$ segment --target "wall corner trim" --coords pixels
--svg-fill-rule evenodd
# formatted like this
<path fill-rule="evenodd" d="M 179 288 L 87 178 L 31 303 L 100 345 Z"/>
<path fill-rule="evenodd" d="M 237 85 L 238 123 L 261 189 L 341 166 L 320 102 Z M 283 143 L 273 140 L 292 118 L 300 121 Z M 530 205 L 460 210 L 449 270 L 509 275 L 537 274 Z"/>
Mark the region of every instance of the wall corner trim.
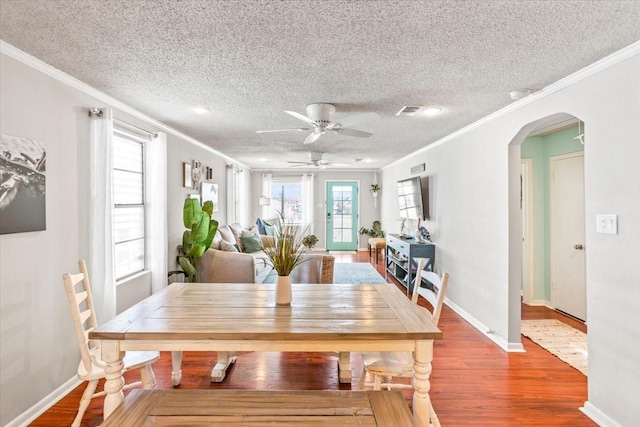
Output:
<path fill-rule="evenodd" d="M 75 375 L 72 378 L 68 380 L 60 386 L 17 417 L 5 425 L 5 427 L 26 427 L 60 400 L 82 383 Z"/>
<path fill-rule="evenodd" d="M 381 168 L 383 170 L 412 158 L 416 155 L 443 144 L 455 138 L 496 119 L 554 93 L 564 89 L 569 86 L 634 56 L 640 54 L 640 40 L 632 44 L 617 51 L 559 80 L 520 100 L 506 106 L 486 116 L 411 153 Z"/>
<path fill-rule="evenodd" d="M 524 348 L 520 342 L 514 343 L 508 342 L 501 337 L 494 333 L 487 333 L 490 329 L 480 321 L 447 298 L 445 296 L 445 304 L 475 328 L 500 347 L 507 352 L 525 352 Z"/>
<path fill-rule="evenodd" d="M 0 39 L 0 53 L 4 54 L 65 84 L 91 96 L 137 118 L 166 132 L 183 139 L 194 145 L 211 152 L 231 162 L 239 165 L 243 168 L 250 170 L 248 166 L 189 136 L 163 123 L 158 121 L 130 106 L 63 72 L 33 56 L 23 51 Z"/>
<path fill-rule="evenodd" d="M 615 421 L 605 414 L 599 409 L 588 401 L 585 401 L 584 406 L 578 409 L 600 426 L 605 427 L 624 427 Z"/>

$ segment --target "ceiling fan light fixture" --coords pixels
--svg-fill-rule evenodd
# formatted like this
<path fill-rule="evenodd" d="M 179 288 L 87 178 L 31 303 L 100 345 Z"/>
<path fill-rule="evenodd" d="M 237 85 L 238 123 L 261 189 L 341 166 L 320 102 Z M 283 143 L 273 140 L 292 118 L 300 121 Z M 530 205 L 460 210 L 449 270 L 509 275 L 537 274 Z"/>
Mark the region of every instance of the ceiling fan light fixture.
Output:
<path fill-rule="evenodd" d="M 208 108 L 200 106 L 198 106 L 193 108 L 193 111 L 198 114 L 204 114 L 211 113 L 211 110 Z"/>

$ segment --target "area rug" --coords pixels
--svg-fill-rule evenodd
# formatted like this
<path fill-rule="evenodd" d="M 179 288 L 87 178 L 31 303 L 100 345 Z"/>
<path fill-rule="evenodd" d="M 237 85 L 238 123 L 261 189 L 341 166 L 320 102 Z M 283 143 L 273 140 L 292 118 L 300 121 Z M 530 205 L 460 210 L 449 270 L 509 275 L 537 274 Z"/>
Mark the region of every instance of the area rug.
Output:
<path fill-rule="evenodd" d="M 582 373 L 587 377 L 587 335 L 584 333 L 564 323 L 554 319 L 540 319 L 538 320 L 522 320 L 521 325 L 521 333 L 542 347 Z"/>
<path fill-rule="evenodd" d="M 370 263 L 334 263 L 334 272 L 333 283 L 352 284 L 378 284 L 387 282 L 376 270 Z"/>

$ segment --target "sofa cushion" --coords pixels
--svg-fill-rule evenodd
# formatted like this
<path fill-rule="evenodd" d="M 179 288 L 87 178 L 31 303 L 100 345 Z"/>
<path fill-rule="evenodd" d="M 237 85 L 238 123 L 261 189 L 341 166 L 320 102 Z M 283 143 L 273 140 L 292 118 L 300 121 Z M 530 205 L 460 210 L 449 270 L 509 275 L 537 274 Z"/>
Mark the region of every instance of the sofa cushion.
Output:
<path fill-rule="evenodd" d="M 232 228 L 228 225 L 223 225 L 218 228 L 218 230 L 217 234 L 219 234 L 222 240 L 233 244 L 237 244 L 234 234 L 231 229 Z"/>
<path fill-rule="evenodd" d="M 241 252 L 245 252 L 240 238 L 241 237 L 244 230 L 241 224 L 237 223 L 234 223 L 229 225 L 229 227 L 233 235 L 234 235 L 235 241 L 239 248 Z"/>
<path fill-rule="evenodd" d="M 243 252 L 247 253 L 251 253 L 261 251 L 263 248 L 262 240 L 259 236 L 251 232 L 247 231 L 243 231 L 242 235 L 240 237 L 240 241 L 242 244 Z"/>
<path fill-rule="evenodd" d="M 240 251 L 237 244 L 234 244 L 225 240 L 221 240 L 220 245 L 220 249 L 224 251 L 231 252 L 240 252 Z"/>
<path fill-rule="evenodd" d="M 270 225 L 270 224 L 261 218 L 257 218 L 256 220 L 256 224 L 258 229 L 258 234 L 262 235 L 266 235 L 265 225 Z"/>
<path fill-rule="evenodd" d="M 220 244 L 223 239 L 222 238 L 220 232 L 216 232 L 210 246 L 211 249 L 220 249 Z"/>

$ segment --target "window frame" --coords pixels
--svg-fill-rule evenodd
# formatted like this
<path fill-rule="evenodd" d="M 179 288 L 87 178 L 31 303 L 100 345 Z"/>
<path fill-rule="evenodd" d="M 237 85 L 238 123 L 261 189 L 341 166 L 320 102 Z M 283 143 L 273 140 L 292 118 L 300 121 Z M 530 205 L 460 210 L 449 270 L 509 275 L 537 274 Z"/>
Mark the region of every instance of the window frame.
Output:
<path fill-rule="evenodd" d="M 112 150 L 112 165 L 111 167 L 113 176 L 120 171 L 139 173 L 141 177 L 140 184 L 141 203 L 116 203 L 116 186 L 113 177 L 111 182 L 112 202 L 111 210 L 112 220 L 115 228 L 116 211 L 123 209 L 136 208 L 142 208 L 142 236 L 117 242 L 115 230 L 112 231 L 112 244 L 114 260 L 114 277 L 116 285 L 126 281 L 148 270 L 147 260 L 148 220 L 148 215 L 146 195 L 146 145 L 151 139 L 149 135 L 137 133 L 126 127 L 114 124 L 113 130 L 114 146 L 114 150 Z M 142 241 L 142 267 L 134 270 L 123 273 L 118 273 L 117 268 L 118 264 L 117 260 L 117 246 L 124 243 L 128 243 L 134 241 Z M 141 165 L 139 172 L 126 169 L 116 168 L 116 163 L 115 140 L 119 139 L 129 143 L 136 143 L 141 145 Z"/>

